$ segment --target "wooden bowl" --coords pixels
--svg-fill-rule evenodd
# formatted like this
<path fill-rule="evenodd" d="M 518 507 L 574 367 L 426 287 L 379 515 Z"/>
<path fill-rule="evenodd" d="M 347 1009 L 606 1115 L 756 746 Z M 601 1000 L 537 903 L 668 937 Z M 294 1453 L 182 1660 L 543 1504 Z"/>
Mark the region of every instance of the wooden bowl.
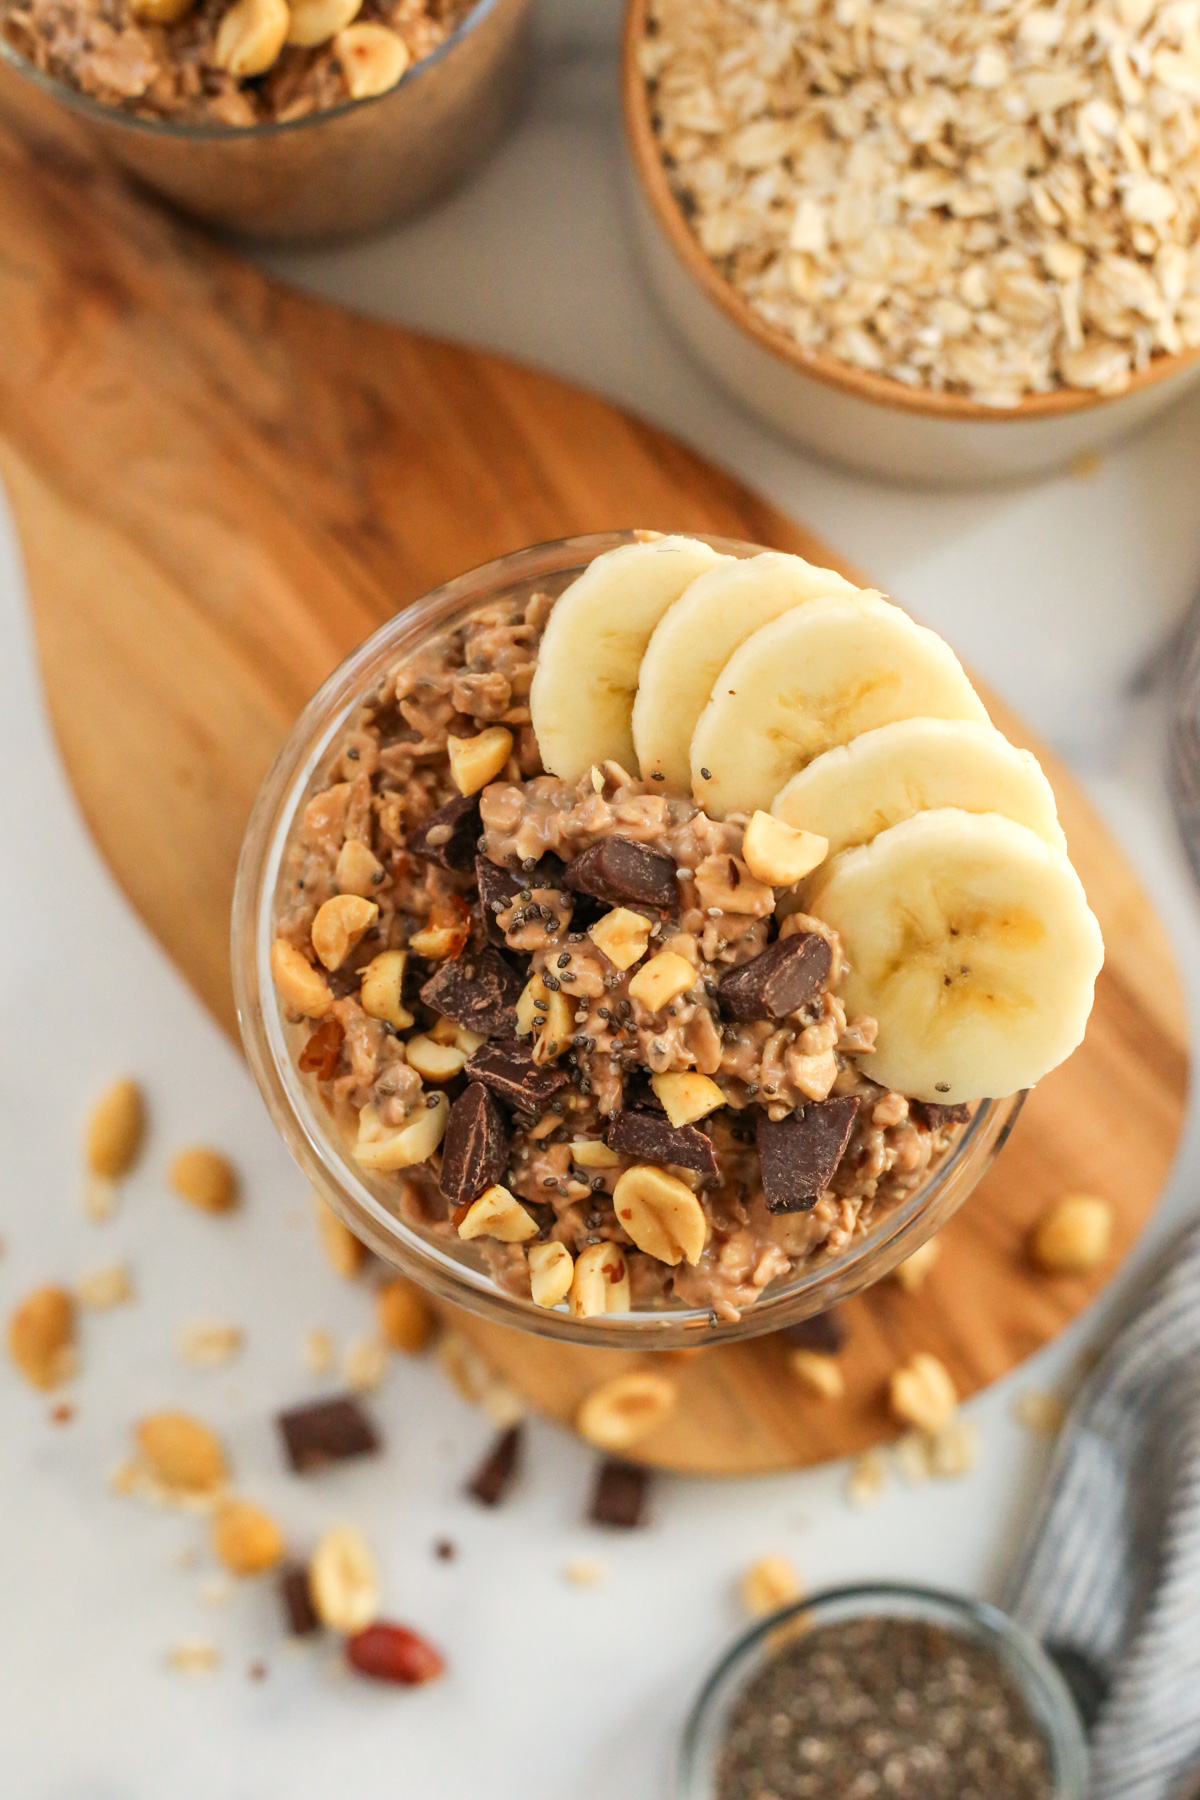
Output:
<path fill-rule="evenodd" d="M 1026 396 L 1012 409 L 997 410 L 964 396 L 913 388 L 800 346 L 789 334 L 764 319 L 722 275 L 699 245 L 671 189 L 652 123 L 648 94 L 636 53 L 645 33 L 648 0 L 628 0 L 622 49 L 622 80 L 635 226 L 649 278 L 665 315 L 697 358 L 732 395 L 807 449 L 857 470 L 895 480 L 940 485 L 968 485 L 1027 477 L 1062 466 L 1081 453 L 1101 449 L 1164 409 L 1200 380 L 1200 349 L 1155 357 L 1118 396 L 1070 389 Z"/>

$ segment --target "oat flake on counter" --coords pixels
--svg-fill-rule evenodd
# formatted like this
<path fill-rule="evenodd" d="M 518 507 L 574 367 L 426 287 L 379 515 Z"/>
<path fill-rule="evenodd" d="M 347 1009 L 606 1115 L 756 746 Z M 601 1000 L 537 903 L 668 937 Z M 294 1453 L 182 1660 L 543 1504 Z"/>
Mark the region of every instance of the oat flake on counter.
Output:
<path fill-rule="evenodd" d="M 917 388 L 960 393 L 997 408 L 1061 387 L 1117 393 L 1156 355 L 1200 347 L 1200 0 L 1062 0 L 1053 5 L 1013 0 L 651 0 L 641 61 L 670 181 L 703 250 L 762 317 L 810 350 Z"/>

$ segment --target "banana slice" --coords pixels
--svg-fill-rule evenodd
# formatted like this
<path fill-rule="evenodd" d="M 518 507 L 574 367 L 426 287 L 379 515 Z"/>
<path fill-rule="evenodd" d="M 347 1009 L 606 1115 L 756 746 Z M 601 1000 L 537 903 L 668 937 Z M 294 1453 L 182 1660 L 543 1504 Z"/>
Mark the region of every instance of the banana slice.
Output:
<path fill-rule="evenodd" d="M 720 672 L 736 648 L 753 632 L 792 608 L 815 598 L 835 596 L 854 598 L 861 592 L 835 571 L 819 568 L 794 555 L 767 551 L 751 558 L 723 563 L 697 578 L 668 609 L 654 630 L 641 664 L 632 720 L 633 737 L 643 780 L 664 776 L 667 786 L 686 794 L 690 789 L 690 747 L 695 728 Z"/>
<path fill-rule="evenodd" d="M 784 787 L 771 806 L 772 814 L 791 825 L 829 839 L 829 855 L 868 842 L 884 830 L 920 812 L 953 806 L 971 813 L 996 813 L 1032 830 L 1047 843 L 1065 852 L 1067 842 L 1058 821 L 1053 790 L 1033 755 L 1011 744 L 999 731 L 968 719 L 910 718 L 879 726 L 816 758 Z"/>
<path fill-rule="evenodd" d="M 732 811 L 767 810 L 790 778 L 821 754 L 891 720 L 923 716 L 988 721 L 986 712 L 948 644 L 881 598 L 866 597 L 814 599 L 755 631 L 733 654 L 719 676 L 691 743 L 693 796 L 711 817 L 721 818 Z"/>
<path fill-rule="evenodd" d="M 631 728 L 631 715 L 641 661 L 652 632 L 666 610 L 697 576 L 728 559 L 693 537 L 669 536 L 621 546 L 600 556 L 562 594 L 552 612 L 544 634 L 530 694 L 531 719 L 544 768 L 567 781 L 576 782 L 592 764 L 612 758 L 631 771 L 637 768 Z"/>
<path fill-rule="evenodd" d="M 937 1104 L 1004 1096 L 1031 1086 L 1068 1056 L 1083 1038 L 1104 953 L 1100 929 L 1069 859 L 1026 827 L 1001 817 L 949 808 L 923 812 L 884 830 L 867 845 L 845 851 L 822 875 L 805 909 L 837 929 L 850 967 L 841 990 L 849 1014 L 871 1014 L 878 1022 L 877 1048 L 863 1063 L 873 1080 L 909 1096 Z"/>

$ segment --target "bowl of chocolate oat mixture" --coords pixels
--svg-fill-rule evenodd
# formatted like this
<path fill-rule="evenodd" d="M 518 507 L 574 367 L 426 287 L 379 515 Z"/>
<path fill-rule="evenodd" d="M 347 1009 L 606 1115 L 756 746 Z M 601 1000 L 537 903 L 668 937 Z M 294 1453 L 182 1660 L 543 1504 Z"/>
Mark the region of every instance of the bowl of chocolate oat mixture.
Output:
<path fill-rule="evenodd" d="M 0 102 L 25 111 L 40 95 L 70 109 L 113 160 L 171 203 L 209 224 L 252 236 L 283 241 L 333 239 L 381 227 L 418 208 L 458 178 L 492 146 L 512 111 L 525 65 L 532 0 L 0 0 Z"/>
<path fill-rule="evenodd" d="M 675 1785 L 676 1800 L 877 1800 L 881 1796 L 944 1800 L 1083 1800 L 1088 1790 L 1087 1750 L 1081 1723 L 1067 1685 L 1042 1647 L 995 1607 L 931 1590 L 884 1584 L 831 1590 L 768 1618 L 737 1642 L 705 1685 L 685 1728 Z"/>
<path fill-rule="evenodd" d="M 439 1294 L 512 1325 L 568 1340 L 653 1347 L 748 1337 L 818 1312 L 896 1267 L 965 1200 L 1013 1128 L 1025 1090 L 1076 1046 L 1086 1024 L 1103 949 L 1039 765 L 996 731 L 951 649 L 888 601 L 802 559 L 718 539 L 630 532 L 561 541 L 512 555 L 449 583 L 398 615 L 341 664 L 301 717 L 264 785 L 247 833 L 235 901 L 233 961 L 239 1015 L 250 1063 L 276 1123 L 320 1194 L 376 1251 Z"/>

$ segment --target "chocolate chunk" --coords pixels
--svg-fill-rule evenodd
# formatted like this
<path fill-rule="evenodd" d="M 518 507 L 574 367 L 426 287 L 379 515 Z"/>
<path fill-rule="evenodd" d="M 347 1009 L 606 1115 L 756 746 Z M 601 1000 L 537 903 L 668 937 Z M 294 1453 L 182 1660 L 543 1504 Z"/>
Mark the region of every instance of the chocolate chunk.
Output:
<path fill-rule="evenodd" d="M 454 1207 L 474 1201 L 488 1188 L 503 1178 L 508 1169 L 509 1141 L 505 1120 L 498 1104 L 484 1085 L 474 1080 L 451 1105 L 442 1147 L 442 1160 L 439 1184 L 441 1192 Z"/>
<path fill-rule="evenodd" d="M 649 1471 L 642 1467 L 617 1459 L 606 1459 L 599 1468 L 591 1498 L 588 1516 L 593 1523 L 623 1529 L 635 1529 L 646 1523 L 646 1512 L 651 1480 Z"/>
<path fill-rule="evenodd" d="M 475 858 L 475 872 L 485 933 L 491 942 L 503 948 L 507 940 L 496 922 L 496 903 L 506 910 L 519 892 L 533 888 L 562 890 L 565 864 L 555 855 L 546 855 L 531 869 L 508 869 L 481 855 Z"/>
<path fill-rule="evenodd" d="M 937 1131 L 950 1124 L 966 1123 L 971 1116 L 969 1107 L 964 1104 L 947 1105 L 911 1099 L 909 1103 L 911 1114 L 930 1131 Z"/>
<path fill-rule="evenodd" d="M 614 836 L 592 846 L 573 859 L 566 867 L 564 882 L 568 889 L 586 894 L 612 905 L 640 904 L 669 910 L 678 907 L 678 895 L 673 858 L 631 839 Z"/>
<path fill-rule="evenodd" d="M 354 1457 L 379 1451 L 380 1440 L 372 1423 L 353 1396 L 345 1396 L 286 1411 L 277 1416 L 289 1462 L 297 1473 L 305 1474 Z"/>
<path fill-rule="evenodd" d="M 481 826 L 479 796 L 457 796 L 432 814 L 407 840 L 407 850 L 451 872 L 465 874 L 472 871 Z"/>
<path fill-rule="evenodd" d="M 655 1164 L 671 1163 L 706 1174 L 718 1174 L 719 1165 L 711 1140 L 693 1124 L 674 1128 L 663 1115 L 647 1111 L 624 1110 L 616 1114 L 607 1130 L 606 1143 L 610 1149 Z"/>
<path fill-rule="evenodd" d="M 468 1482 L 466 1492 L 483 1504 L 492 1507 L 498 1505 L 505 1496 L 518 1473 L 523 1449 L 523 1429 L 518 1423 L 498 1435 L 489 1451 Z"/>
<path fill-rule="evenodd" d="M 307 1636 L 319 1631 L 321 1622 L 312 1601 L 307 1568 L 300 1564 L 288 1563 L 282 1567 L 279 1577 L 279 1593 L 288 1635 L 295 1637 Z"/>
<path fill-rule="evenodd" d="M 834 1308 L 783 1328 L 775 1335 L 790 1347 L 802 1348 L 827 1355 L 836 1355 L 844 1348 L 849 1336 L 848 1329 L 838 1309 Z"/>
<path fill-rule="evenodd" d="M 767 1210 L 772 1213 L 809 1211 L 830 1183 L 846 1149 L 860 1104 L 858 1096 L 841 1096 L 821 1102 L 811 1102 L 775 1123 L 762 1113 L 757 1124 L 757 1145 Z"/>
<path fill-rule="evenodd" d="M 464 1071 L 470 1080 L 482 1083 L 502 1100 L 517 1109 L 531 1113 L 541 1113 L 554 1095 L 570 1080 L 567 1073 L 554 1067 L 536 1063 L 531 1050 L 518 1040 L 480 1046 L 467 1061 Z"/>
<path fill-rule="evenodd" d="M 717 994 L 722 1012 L 731 1019 L 745 1021 L 783 1018 L 812 1002 L 824 987 L 832 968 L 832 951 L 828 940 L 817 933 L 798 932 L 786 938 L 780 938 L 761 953 L 722 976 Z"/>
<path fill-rule="evenodd" d="M 420 998 L 435 1010 L 483 1036 L 512 1038 L 516 1036 L 515 1004 L 525 984 L 517 973 L 491 945 L 476 951 L 468 948 L 460 957 L 442 964 L 420 989 Z"/>

